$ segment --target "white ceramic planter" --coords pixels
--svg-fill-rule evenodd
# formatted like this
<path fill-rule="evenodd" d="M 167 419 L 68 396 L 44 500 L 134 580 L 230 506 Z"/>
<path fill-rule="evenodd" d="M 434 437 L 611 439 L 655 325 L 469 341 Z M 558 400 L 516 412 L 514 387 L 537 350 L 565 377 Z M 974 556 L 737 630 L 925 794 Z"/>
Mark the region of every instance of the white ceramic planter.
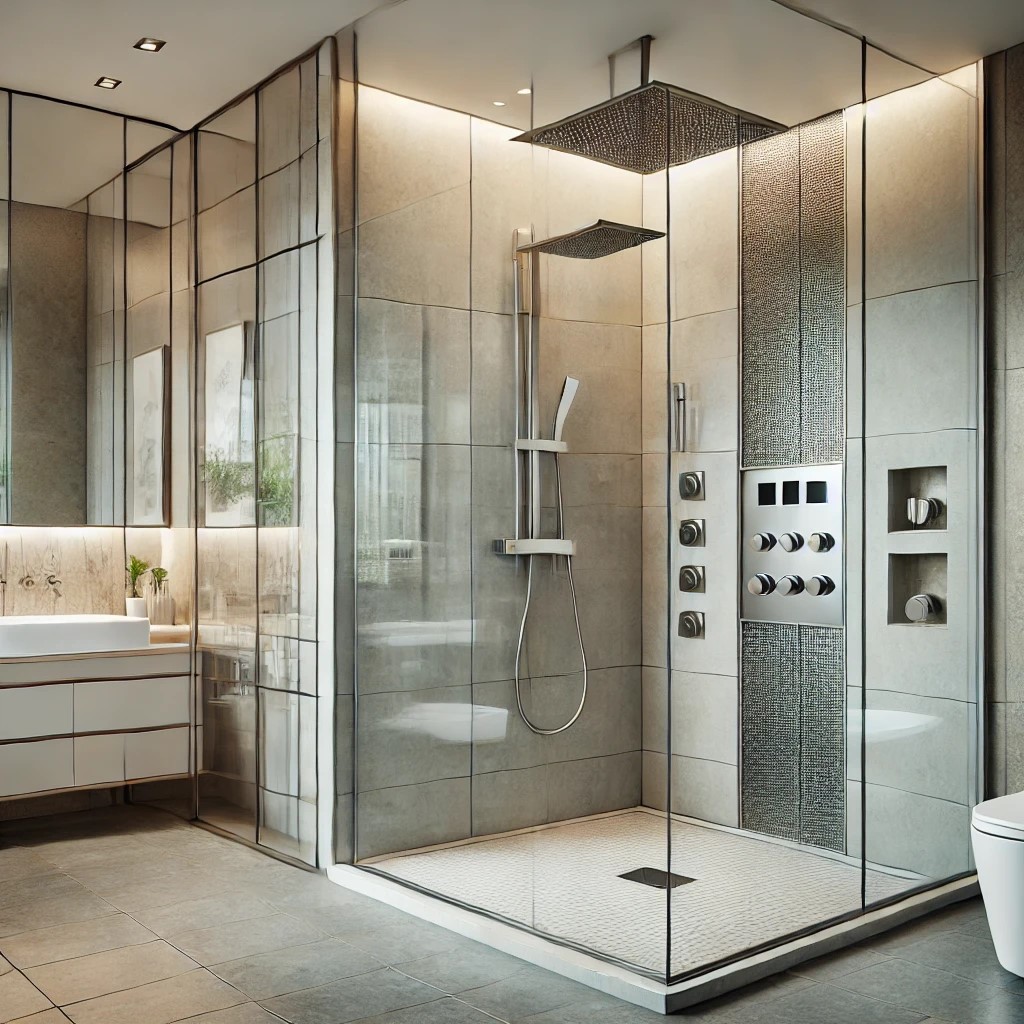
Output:
<path fill-rule="evenodd" d="M 125 601 L 126 605 L 126 616 L 132 618 L 148 618 L 147 602 L 145 598 L 126 597 Z"/>

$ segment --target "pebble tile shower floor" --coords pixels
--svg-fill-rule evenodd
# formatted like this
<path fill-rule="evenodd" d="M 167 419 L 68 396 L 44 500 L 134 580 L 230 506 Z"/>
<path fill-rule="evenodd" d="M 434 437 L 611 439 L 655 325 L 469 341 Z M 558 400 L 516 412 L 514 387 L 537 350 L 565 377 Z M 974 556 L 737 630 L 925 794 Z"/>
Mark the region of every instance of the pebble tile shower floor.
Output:
<path fill-rule="evenodd" d="M 133 806 L 5 824 L 0 829 L 0 1024 L 170 1024 L 181 1020 L 211 1024 L 471 1024 L 635 1024 L 663 1019 L 407 915 L 161 813 Z M 975 900 L 677 1016 L 683 1021 L 730 1024 L 994 1024 L 1024 1022 L 1024 981 L 1001 970 L 995 960 L 980 901 Z"/>
<path fill-rule="evenodd" d="M 666 868 L 666 829 L 664 817 L 643 811 L 629 811 L 431 851 L 378 860 L 374 866 L 388 874 L 626 962 L 663 974 L 666 950 L 666 892 L 621 878 L 622 874 L 639 867 Z M 672 872 L 695 880 L 672 890 L 672 967 L 675 974 L 720 960 L 860 907 L 861 873 L 858 867 L 810 851 L 675 820 L 672 825 Z M 895 895 L 916 883 L 878 872 L 867 873 L 869 900 Z"/>

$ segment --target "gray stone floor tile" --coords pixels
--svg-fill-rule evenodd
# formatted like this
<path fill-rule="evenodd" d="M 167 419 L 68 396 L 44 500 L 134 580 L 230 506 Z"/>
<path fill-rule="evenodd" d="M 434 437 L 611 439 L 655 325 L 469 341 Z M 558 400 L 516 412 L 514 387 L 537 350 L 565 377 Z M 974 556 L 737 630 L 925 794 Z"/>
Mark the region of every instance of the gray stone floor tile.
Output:
<path fill-rule="evenodd" d="M 465 991 L 459 994 L 460 999 L 503 1020 L 514 1022 L 533 1015 L 578 1001 L 584 1000 L 592 995 L 593 990 L 560 976 L 533 966 L 529 966 L 508 978 L 482 987 Z"/>
<path fill-rule="evenodd" d="M 463 1002 L 451 997 L 445 997 L 431 1002 L 370 1017 L 363 1018 L 353 1024 L 494 1024 L 495 1018 Z"/>
<path fill-rule="evenodd" d="M 11 879 L 0 883 L 0 912 L 20 904 L 46 898 L 64 898 L 89 892 L 82 884 L 66 874 L 56 872 L 46 875 L 35 875 L 23 878 Z"/>
<path fill-rule="evenodd" d="M 403 914 L 404 921 L 369 930 L 356 931 L 352 933 L 342 932 L 338 936 L 393 966 L 466 946 L 470 941 L 453 932 Z"/>
<path fill-rule="evenodd" d="M 924 1016 L 934 1016 L 964 1024 L 1010 1024 L 1018 1021 L 1024 1023 L 1024 997 L 1006 990 L 975 983 L 943 971 L 902 960 L 892 959 L 885 963 L 876 965 L 835 980 L 829 984 L 917 1011 Z"/>
<path fill-rule="evenodd" d="M 991 938 L 979 936 L 964 932 L 940 932 L 892 950 L 892 956 L 930 967 L 936 968 L 983 984 L 1001 987 L 1020 993 L 1024 992 L 1024 980 L 1004 969 L 999 965 Z"/>
<path fill-rule="evenodd" d="M 94 919 L 117 913 L 116 909 L 99 897 L 87 892 L 71 896 L 33 900 L 0 910 L 0 937 L 36 930 L 61 924 Z"/>
<path fill-rule="evenodd" d="M 272 1014 L 254 1002 L 247 1002 L 224 1009 L 201 1014 L 187 1018 L 187 1024 L 281 1024 L 281 1018 Z"/>
<path fill-rule="evenodd" d="M 824 956 L 792 968 L 789 973 L 817 981 L 825 981 L 845 975 L 869 966 L 884 962 L 888 957 L 884 954 L 868 949 L 854 947 Z"/>
<path fill-rule="evenodd" d="M 18 1018 L 8 1024 L 68 1024 L 69 1018 L 59 1009 L 54 1007 L 25 1017 Z"/>
<path fill-rule="evenodd" d="M 54 873 L 55 866 L 30 849 L 16 846 L 0 848 L 0 881 L 6 881 L 44 874 Z"/>
<path fill-rule="evenodd" d="M 323 933 L 287 915 L 281 914 L 227 923 L 180 933 L 169 937 L 169 941 L 199 963 L 209 965 L 316 941 L 325 937 Z"/>
<path fill-rule="evenodd" d="M 0 1024 L 4 1024 L 42 1011 L 52 1006 L 52 1002 L 18 972 L 12 971 L 0 976 Z"/>
<path fill-rule="evenodd" d="M 202 968 L 188 974 L 66 1006 L 65 1013 L 77 1024 L 169 1024 L 212 1011 L 236 1005 L 245 1001 L 244 996 Z"/>
<path fill-rule="evenodd" d="M 274 904 L 277 909 L 290 914 L 329 934 L 344 938 L 350 935 L 370 931 L 375 931 L 393 925 L 403 925 L 414 919 L 407 914 L 380 902 L 364 897 L 360 900 L 318 907 L 287 907 Z"/>
<path fill-rule="evenodd" d="M 0 939 L 0 951 L 16 966 L 23 969 L 127 946 L 151 942 L 155 934 L 123 913 L 108 916 L 25 932 Z"/>
<path fill-rule="evenodd" d="M 195 969 L 197 963 L 160 939 L 146 944 L 128 946 L 27 969 L 24 973 L 54 1004 L 61 1006 L 179 976 Z"/>
<path fill-rule="evenodd" d="M 338 939 L 331 938 L 219 964 L 211 967 L 211 971 L 241 991 L 251 999 L 262 1000 L 309 988 L 319 987 L 334 981 L 383 969 L 385 965 L 367 953 Z"/>
<path fill-rule="evenodd" d="M 197 929 L 273 915 L 275 911 L 269 903 L 249 893 L 235 891 L 194 899 L 181 901 L 164 906 L 134 911 L 132 917 L 151 931 L 163 937 Z"/>
<path fill-rule="evenodd" d="M 926 1018 L 926 1014 L 866 996 L 820 984 L 766 1003 L 758 1007 L 754 1004 L 747 1004 L 757 1012 L 750 1020 L 769 1024 L 821 1024 L 826 1021 L 830 1024 L 918 1024 Z M 738 1013 L 737 1020 L 745 1020 L 743 1013 Z"/>
<path fill-rule="evenodd" d="M 482 987 L 511 977 L 529 966 L 525 961 L 480 944 L 472 944 L 424 958 L 402 963 L 399 968 L 403 973 L 451 994 L 456 994 L 470 989 Z"/>
<path fill-rule="evenodd" d="M 263 1006 L 294 1024 L 345 1024 L 368 1017 L 378 1016 L 397 1010 L 430 1002 L 444 997 L 443 993 L 390 969 L 373 972 L 327 985 L 263 1001 Z"/>
<path fill-rule="evenodd" d="M 594 997 L 587 997 L 561 1007 L 523 1018 L 520 1024 L 656 1024 L 667 1020 L 664 1015 L 619 1000 L 594 993 Z M 720 1012 L 717 1016 L 705 1017 L 698 1009 L 673 1016 L 670 1021 L 678 1020 L 690 1024 L 701 1024 L 705 1021 L 716 1021 L 727 1024 L 726 1016 Z"/>

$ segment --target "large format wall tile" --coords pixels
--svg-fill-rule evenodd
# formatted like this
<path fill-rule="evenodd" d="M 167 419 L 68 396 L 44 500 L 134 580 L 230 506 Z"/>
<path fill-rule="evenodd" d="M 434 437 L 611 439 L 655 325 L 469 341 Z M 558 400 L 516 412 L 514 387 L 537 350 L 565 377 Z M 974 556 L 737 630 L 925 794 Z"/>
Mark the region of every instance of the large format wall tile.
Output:
<path fill-rule="evenodd" d="M 671 276 L 671 319 L 682 319 L 737 307 L 739 253 L 738 234 L 738 170 L 737 153 L 734 149 L 674 168 L 670 172 L 669 196 L 670 218 L 665 215 L 666 199 L 663 174 L 652 175 L 645 179 L 644 200 L 644 223 L 663 231 L 666 220 L 670 222 Z M 643 323 L 650 324 L 666 321 L 666 298 L 660 281 L 664 279 L 666 263 L 666 243 L 657 241 L 643 247 L 645 285 Z"/>
<path fill-rule="evenodd" d="M 875 785 L 868 784 L 865 788 L 864 812 L 867 860 L 872 863 L 917 872 L 929 878 L 943 878 L 963 873 L 970 869 L 969 838 L 970 810 L 968 806 Z"/>
<path fill-rule="evenodd" d="M 363 224 L 359 236 L 360 295 L 364 296 L 419 304 L 468 309 L 470 288 L 470 190 L 468 184 L 445 191 Z"/>
<path fill-rule="evenodd" d="M 467 777 L 363 792 L 357 797 L 358 813 L 357 855 L 360 859 L 468 838 L 471 833 L 470 812 L 470 781 Z"/>
<path fill-rule="evenodd" d="M 470 182 L 470 117 L 466 115 L 361 85 L 358 91 L 358 129 L 359 163 L 358 188 L 359 218 L 361 223 L 396 211 Z"/>
<path fill-rule="evenodd" d="M 470 506 L 464 499 L 470 488 L 470 451 L 468 446 L 363 444 L 358 449 L 361 503 L 357 510 L 358 635 L 361 692 L 411 690 L 470 682 L 471 647 Z"/>
<path fill-rule="evenodd" d="M 470 774 L 471 737 L 473 729 L 471 717 L 471 688 L 468 684 L 429 690 L 362 694 L 358 707 L 359 786 L 361 791 L 463 777 Z"/>
<path fill-rule="evenodd" d="M 969 280 L 977 275 L 975 244 L 975 153 L 977 101 L 956 86 L 937 78 L 911 89 L 896 92 L 871 102 L 866 123 L 867 199 L 866 219 L 867 298 Z"/>
<path fill-rule="evenodd" d="M 522 228 L 528 236 L 530 227 L 545 218 L 541 207 L 543 192 L 535 187 L 535 178 L 547 165 L 547 151 L 511 140 L 519 131 L 473 117 L 472 122 L 472 306 L 476 310 L 511 314 L 513 307 L 513 232 Z"/>
<path fill-rule="evenodd" d="M 866 402 L 865 431 L 869 436 L 942 430 L 977 426 L 976 402 L 978 373 L 976 283 L 964 283 L 922 290 L 868 301 L 867 334 L 864 346 Z"/>
<path fill-rule="evenodd" d="M 376 406 L 381 417 L 380 427 L 390 443 L 470 444 L 470 314 L 464 311 L 440 307 L 428 307 L 365 298 L 358 302 L 358 325 L 359 335 L 357 381 L 361 405 Z"/>
<path fill-rule="evenodd" d="M 737 764 L 738 738 L 738 681 L 736 677 L 706 675 L 673 671 L 671 679 L 671 747 L 673 754 L 731 764 Z M 666 753 L 668 738 L 668 717 L 666 705 L 666 675 L 664 670 L 648 667 L 643 670 L 643 749 Z"/>

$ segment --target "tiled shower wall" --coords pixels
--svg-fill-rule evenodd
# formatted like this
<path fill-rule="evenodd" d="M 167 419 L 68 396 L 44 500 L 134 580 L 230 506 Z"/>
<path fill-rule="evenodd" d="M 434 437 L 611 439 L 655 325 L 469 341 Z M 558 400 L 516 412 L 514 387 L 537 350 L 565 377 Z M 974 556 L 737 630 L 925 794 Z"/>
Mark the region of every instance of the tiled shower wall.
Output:
<path fill-rule="evenodd" d="M 1024 791 L 1024 646 L 1016 612 L 1024 592 L 1024 542 L 1016 522 L 1024 495 L 1024 327 L 1024 307 L 1024 45 L 986 59 L 986 74 L 987 260 L 988 457 L 988 579 L 987 708 L 987 796 Z"/>
<path fill-rule="evenodd" d="M 655 173 L 644 178 L 644 225 L 669 231 L 669 239 L 644 245 L 643 408 L 643 804 L 663 809 L 666 805 L 669 703 L 671 707 L 671 802 L 675 812 L 731 826 L 738 825 L 737 527 L 739 292 L 738 162 L 735 150 L 673 168 L 667 176 Z M 674 381 L 685 382 L 687 393 L 687 453 L 668 453 L 667 390 Z M 689 641 L 674 635 L 678 613 L 690 609 L 705 612 L 706 639 Z M 682 548 L 675 534 L 682 518 L 706 519 L 706 542 L 703 548 Z M 680 566 L 692 562 L 706 567 L 706 591 L 683 595 L 677 585 Z M 681 501 L 677 482 L 684 469 L 705 472 L 705 501 Z M 666 544 L 672 544 L 671 578 L 666 579 Z M 671 333 L 665 328 L 670 303 Z M 671 649 L 672 676 L 667 675 Z"/>
<path fill-rule="evenodd" d="M 627 172 L 512 142 L 513 129 L 362 86 L 358 91 L 359 271 L 356 444 L 357 856 L 365 857 L 635 805 L 640 801 L 641 491 L 641 253 L 635 249 L 592 262 L 541 257 L 540 314 L 541 421 L 547 433 L 566 373 L 583 382 L 564 434 L 571 453 L 561 459 L 567 535 L 579 543 L 574 570 L 590 673 L 588 703 L 577 725 L 560 737 L 534 737 L 518 719 L 513 682 L 515 644 L 526 591 L 526 565 L 491 552 L 494 539 L 512 536 L 514 401 L 512 298 L 512 229 L 533 225 L 539 239 L 601 218 L 630 223 L 641 222 L 641 179 Z M 546 725 L 570 717 L 580 696 L 581 673 L 564 567 L 537 558 L 527 641 L 526 707 Z M 553 524 L 554 486 L 550 474 L 545 477 L 545 520 Z"/>
<path fill-rule="evenodd" d="M 977 705 L 977 493 L 978 361 L 977 158 L 978 132 L 976 68 L 971 67 L 871 101 L 865 125 L 865 224 L 866 342 L 859 341 L 861 286 L 859 256 L 851 252 L 848 441 L 848 621 L 852 627 L 861 621 L 859 569 L 863 563 L 865 662 L 861 667 L 861 637 L 851 628 L 849 686 L 848 853 L 861 853 L 861 771 L 857 725 L 863 700 L 868 726 L 863 795 L 867 861 L 900 867 L 927 877 L 942 877 L 970 870 L 968 823 L 975 780 Z M 905 514 L 906 501 L 919 487 L 909 470 L 944 467 L 946 505 L 944 528 L 911 530 Z M 941 586 L 947 622 L 914 626 L 905 619 L 898 584 L 902 564 L 914 578 L 915 587 Z M 942 584 L 925 582 L 921 557 L 942 559 L 948 572 Z M 861 151 L 855 146 L 848 160 L 851 196 L 860 194 Z M 916 731 L 888 734 L 886 722 L 919 722 Z M 851 224 L 851 238 L 856 240 L 860 224 Z"/>

